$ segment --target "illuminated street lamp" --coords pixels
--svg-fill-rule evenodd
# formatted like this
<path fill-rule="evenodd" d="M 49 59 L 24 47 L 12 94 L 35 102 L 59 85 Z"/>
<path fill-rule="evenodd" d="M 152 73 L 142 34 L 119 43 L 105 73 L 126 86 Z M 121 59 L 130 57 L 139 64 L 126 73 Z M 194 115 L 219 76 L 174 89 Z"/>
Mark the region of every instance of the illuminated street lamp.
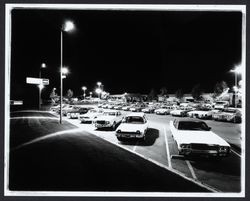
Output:
<path fill-rule="evenodd" d="M 44 87 L 43 84 L 39 84 L 41 85 L 38 85 L 39 89 L 39 111 L 41 108 L 41 92 Z M 46 64 L 44 63 L 42 63 L 39 70 L 39 77 L 41 80 L 41 75 L 43 67 L 44 68 L 46 68 Z"/>
<path fill-rule="evenodd" d="M 86 96 L 85 92 L 87 89 L 87 87 L 85 86 L 83 86 L 82 89 L 84 92 L 83 96 L 85 100 L 85 96 Z"/>
<path fill-rule="evenodd" d="M 64 77 L 67 72 L 68 74 L 68 69 L 67 71 L 64 67 L 63 69 L 63 33 L 65 32 L 69 32 L 73 30 L 74 29 L 74 25 L 73 22 L 69 21 L 67 21 L 62 25 L 61 29 L 60 40 L 61 38 L 60 43 L 61 48 L 60 57 L 60 87 L 61 85 L 60 90 L 60 124 L 62 124 L 62 110 L 63 94 L 63 75 L 64 73 Z"/>
<path fill-rule="evenodd" d="M 89 92 L 90 96 L 91 99 L 92 97 L 92 92 Z"/>
<path fill-rule="evenodd" d="M 241 74 L 241 66 L 239 65 L 237 66 L 233 69 L 229 71 L 232 72 L 235 74 L 235 86 L 233 87 L 235 95 L 235 99 L 234 97 L 235 103 L 235 107 L 237 107 L 237 103 L 236 99 L 238 90 L 238 86 L 237 79 L 238 74 Z"/>
<path fill-rule="evenodd" d="M 100 96 L 102 92 L 103 91 L 99 88 L 98 87 L 95 91 L 98 95 L 99 99 L 100 97 Z"/>

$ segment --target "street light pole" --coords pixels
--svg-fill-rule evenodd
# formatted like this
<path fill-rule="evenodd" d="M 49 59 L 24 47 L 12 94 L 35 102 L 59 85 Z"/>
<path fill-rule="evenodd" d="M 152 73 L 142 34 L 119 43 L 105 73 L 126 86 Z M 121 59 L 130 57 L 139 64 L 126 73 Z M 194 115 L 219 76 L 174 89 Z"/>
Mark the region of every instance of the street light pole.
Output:
<path fill-rule="evenodd" d="M 38 107 L 40 111 L 41 107 L 41 93 L 43 86 L 42 88 L 41 84 L 37 87 L 39 87 L 39 107 Z M 42 63 L 39 69 L 39 77 L 41 80 L 41 72 L 42 68 L 46 68 L 46 64 L 44 63 Z"/>
<path fill-rule="evenodd" d="M 60 57 L 61 55 L 60 62 L 60 87 L 61 85 L 60 90 L 60 124 L 62 124 L 62 109 L 63 93 L 63 83 L 62 74 L 63 58 L 63 31 L 61 28 L 61 37 L 60 44 L 61 48 Z"/>

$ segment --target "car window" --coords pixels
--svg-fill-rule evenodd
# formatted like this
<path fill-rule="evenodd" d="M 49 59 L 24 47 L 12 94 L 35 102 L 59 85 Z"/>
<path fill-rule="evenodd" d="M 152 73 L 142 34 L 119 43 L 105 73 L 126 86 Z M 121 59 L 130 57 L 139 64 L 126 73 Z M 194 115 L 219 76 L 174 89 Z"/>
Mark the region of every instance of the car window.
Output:
<path fill-rule="evenodd" d="M 123 121 L 123 123 L 130 123 L 137 124 L 141 124 L 145 123 L 145 122 L 144 118 L 137 116 L 128 116 L 130 117 L 125 117 Z"/>
<path fill-rule="evenodd" d="M 179 121 L 178 129 L 181 130 L 196 130 L 207 131 L 209 130 L 207 124 L 203 122 L 186 121 L 185 121 L 181 121 L 180 123 Z"/>

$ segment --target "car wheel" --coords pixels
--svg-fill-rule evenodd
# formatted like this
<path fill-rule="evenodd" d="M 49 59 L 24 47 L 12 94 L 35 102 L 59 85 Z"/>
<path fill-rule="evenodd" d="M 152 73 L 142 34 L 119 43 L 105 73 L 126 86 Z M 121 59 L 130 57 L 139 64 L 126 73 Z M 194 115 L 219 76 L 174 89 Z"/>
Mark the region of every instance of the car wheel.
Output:
<path fill-rule="evenodd" d="M 114 122 L 112 126 L 112 129 L 115 130 L 116 126 L 116 122 Z"/>

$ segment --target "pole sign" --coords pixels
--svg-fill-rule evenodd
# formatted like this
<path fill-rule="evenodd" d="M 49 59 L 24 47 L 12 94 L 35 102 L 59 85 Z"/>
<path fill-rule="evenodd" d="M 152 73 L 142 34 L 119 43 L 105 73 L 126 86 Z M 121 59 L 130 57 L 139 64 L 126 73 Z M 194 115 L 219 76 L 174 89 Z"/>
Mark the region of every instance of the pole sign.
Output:
<path fill-rule="evenodd" d="M 41 85 L 39 84 L 45 85 L 49 85 L 49 79 L 37 78 L 30 77 L 26 77 L 26 83 L 29 84 L 34 84 Z"/>

